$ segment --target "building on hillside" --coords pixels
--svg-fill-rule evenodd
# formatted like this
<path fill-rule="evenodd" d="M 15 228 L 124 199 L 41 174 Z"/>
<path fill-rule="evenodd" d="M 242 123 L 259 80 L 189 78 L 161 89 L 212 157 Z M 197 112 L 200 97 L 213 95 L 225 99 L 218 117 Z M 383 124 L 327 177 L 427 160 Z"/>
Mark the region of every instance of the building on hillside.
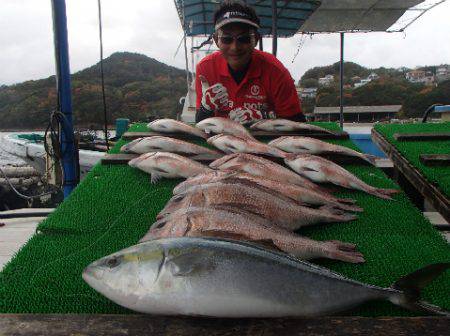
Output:
<path fill-rule="evenodd" d="M 380 76 L 374 72 L 372 72 L 367 78 L 363 79 L 357 76 L 353 77 L 352 80 L 358 78 L 360 79 L 358 81 L 354 80 L 354 87 L 357 88 L 361 87 L 374 80 L 376 80 L 380 78 Z"/>
<path fill-rule="evenodd" d="M 358 88 L 365 85 L 370 82 L 371 82 L 371 79 L 367 78 L 368 79 L 363 79 L 359 82 L 354 84 L 354 87 L 357 88 Z"/>
<path fill-rule="evenodd" d="M 374 72 L 373 72 L 366 78 L 369 79 L 372 81 L 372 80 L 376 80 L 380 78 L 380 76 Z"/>
<path fill-rule="evenodd" d="M 406 73 L 405 76 L 407 80 L 413 83 L 420 83 L 426 85 L 433 85 L 435 82 L 435 78 L 432 72 L 428 71 L 420 70 L 413 70 Z"/>
<path fill-rule="evenodd" d="M 446 66 L 441 66 L 436 69 L 436 81 L 439 82 L 445 81 L 450 79 L 450 70 L 448 65 L 444 65 Z"/>
<path fill-rule="evenodd" d="M 333 84 L 334 80 L 334 75 L 329 74 L 324 77 L 318 79 L 319 86 L 329 86 Z"/>
<path fill-rule="evenodd" d="M 361 81 L 361 77 L 359 76 L 355 76 L 351 78 L 351 81 L 354 83 L 359 82 Z"/>
<path fill-rule="evenodd" d="M 344 122 L 370 122 L 390 120 L 391 118 L 395 118 L 396 114 L 402 109 L 402 105 L 386 105 L 382 106 L 345 106 L 343 111 L 344 115 Z M 340 106 L 334 107 L 315 107 L 313 114 L 315 121 L 335 121 L 339 120 L 340 110 Z"/>
<path fill-rule="evenodd" d="M 299 97 L 299 98 L 304 99 L 306 98 L 313 99 L 316 97 L 318 88 L 314 87 L 310 88 L 297 88 L 297 93 Z"/>

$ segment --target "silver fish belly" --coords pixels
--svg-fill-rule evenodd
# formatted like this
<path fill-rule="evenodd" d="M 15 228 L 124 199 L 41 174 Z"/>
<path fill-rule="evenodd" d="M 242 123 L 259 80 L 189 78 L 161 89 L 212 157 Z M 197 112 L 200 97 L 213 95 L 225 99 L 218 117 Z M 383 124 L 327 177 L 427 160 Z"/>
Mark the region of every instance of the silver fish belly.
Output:
<path fill-rule="evenodd" d="M 227 240 L 183 237 L 148 241 L 128 248 L 101 259 L 88 266 L 83 273 L 83 279 L 93 288 L 113 301 L 125 307 L 142 313 L 173 315 L 194 315 L 220 317 L 270 317 L 313 316 L 331 314 L 342 311 L 374 299 L 386 299 L 401 303 L 403 296 L 401 291 L 368 285 L 351 280 L 318 266 L 292 258 L 283 254 L 257 247 L 253 244 Z"/>

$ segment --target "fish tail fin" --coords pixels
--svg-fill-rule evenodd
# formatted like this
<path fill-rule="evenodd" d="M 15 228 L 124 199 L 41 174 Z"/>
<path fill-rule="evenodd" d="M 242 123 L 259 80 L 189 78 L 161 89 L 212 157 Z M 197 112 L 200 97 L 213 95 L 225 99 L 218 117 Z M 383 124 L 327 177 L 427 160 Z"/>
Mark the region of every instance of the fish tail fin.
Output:
<path fill-rule="evenodd" d="M 335 200 L 339 202 L 339 203 L 350 204 L 355 204 L 356 202 L 356 200 L 352 199 L 342 198 L 337 199 Z"/>
<path fill-rule="evenodd" d="M 318 208 L 321 210 L 327 213 L 325 214 L 331 222 L 341 222 L 352 221 L 357 219 L 357 216 L 353 214 L 346 213 L 343 209 L 337 208 L 336 209 L 336 205 L 332 204 L 322 206 Z"/>
<path fill-rule="evenodd" d="M 379 158 L 376 156 L 368 154 L 364 154 L 363 157 L 365 160 L 375 166 L 376 164 L 376 160 Z"/>
<path fill-rule="evenodd" d="M 401 192 L 401 190 L 393 189 L 386 189 L 381 188 L 377 189 L 377 191 L 386 195 L 391 195 L 396 194 Z"/>
<path fill-rule="evenodd" d="M 353 204 L 342 204 L 338 202 L 337 204 L 336 202 L 336 207 L 343 210 L 355 212 L 363 212 L 363 208 L 360 207 Z"/>
<path fill-rule="evenodd" d="M 450 263 L 434 263 L 426 266 L 407 275 L 402 277 L 393 284 L 390 288 L 400 291 L 400 294 L 392 295 L 388 298 L 391 302 L 407 309 L 424 313 L 428 313 L 450 317 L 450 312 L 429 303 L 420 300 L 420 293 L 422 289 L 448 269 L 450 268 Z"/>
<path fill-rule="evenodd" d="M 371 189 L 373 190 L 367 191 L 371 194 L 380 198 L 389 200 L 393 200 L 391 196 L 392 195 L 400 192 L 400 190 L 392 189 L 375 188 Z"/>
<path fill-rule="evenodd" d="M 325 256 L 330 259 L 339 260 L 351 263 L 364 263 L 365 261 L 363 254 L 358 251 L 356 245 L 351 243 L 347 243 L 335 240 L 330 241 L 324 241 L 321 245 L 323 249 Z"/>

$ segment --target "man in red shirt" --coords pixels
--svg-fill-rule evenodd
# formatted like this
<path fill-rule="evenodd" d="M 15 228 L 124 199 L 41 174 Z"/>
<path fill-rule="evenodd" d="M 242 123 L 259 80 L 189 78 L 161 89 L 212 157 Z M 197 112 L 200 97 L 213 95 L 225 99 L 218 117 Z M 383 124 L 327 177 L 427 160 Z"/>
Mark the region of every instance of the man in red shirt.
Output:
<path fill-rule="evenodd" d="M 220 51 L 214 53 L 206 57 L 197 65 L 196 74 L 197 109 L 196 118 L 197 122 L 212 116 L 228 117 L 243 124 L 251 123 L 264 118 L 281 118 L 299 121 L 305 121 L 293 79 L 286 68 L 273 55 L 255 49 L 259 36 L 258 32 L 259 20 L 254 9 L 239 1 L 224 1 L 214 15 L 215 32 L 213 38 Z"/>

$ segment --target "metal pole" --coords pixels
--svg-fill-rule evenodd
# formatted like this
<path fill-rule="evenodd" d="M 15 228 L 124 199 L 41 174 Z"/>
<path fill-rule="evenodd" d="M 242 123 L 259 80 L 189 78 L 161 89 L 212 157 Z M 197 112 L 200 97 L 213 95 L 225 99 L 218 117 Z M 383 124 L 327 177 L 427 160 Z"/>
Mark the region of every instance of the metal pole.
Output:
<path fill-rule="evenodd" d="M 263 37 L 261 36 L 259 40 L 259 50 L 261 51 L 265 50 L 263 48 Z"/>
<path fill-rule="evenodd" d="M 54 31 L 55 60 L 56 66 L 56 80 L 58 95 L 58 105 L 59 111 L 64 115 L 61 119 L 61 145 L 62 161 L 64 177 L 63 190 L 65 199 L 69 195 L 76 186 L 78 181 L 77 174 L 77 167 L 79 163 L 76 159 L 74 140 L 72 116 L 71 88 L 68 45 L 66 11 L 65 0 L 52 0 L 53 27 Z"/>
<path fill-rule="evenodd" d="M 277 53 L 277 2 L 276 0 L 272 0 L 271 4 L 272 6 L 272 53 L 275 57 Z"/>
<path fill-rule="evenodd" d="M 344 103 L 343 88 L 343 84 L 344 64 L 344 33 L 341 32 L 340 35 L 340 128 L 343 129 L 343 123 L 344 119 L 343 112 Z"/>
<path fill-rule="evenodd" d="M 107 150 L 109 151 L 108 131 L 107 127 L 108 123 L 107 115 L 106 98 L 105 91 L 104 78 L 103 55 L 103 50 L 102 27 L 102 19 L 101 4 L 101 0 L 98 0 L 98 7 L 99 25 L 99 29 L 100 51 L 100 65 L 101 75 L 102 97 L 103 106 L 104 118 L 104 133 L 106 144 Z"/>

